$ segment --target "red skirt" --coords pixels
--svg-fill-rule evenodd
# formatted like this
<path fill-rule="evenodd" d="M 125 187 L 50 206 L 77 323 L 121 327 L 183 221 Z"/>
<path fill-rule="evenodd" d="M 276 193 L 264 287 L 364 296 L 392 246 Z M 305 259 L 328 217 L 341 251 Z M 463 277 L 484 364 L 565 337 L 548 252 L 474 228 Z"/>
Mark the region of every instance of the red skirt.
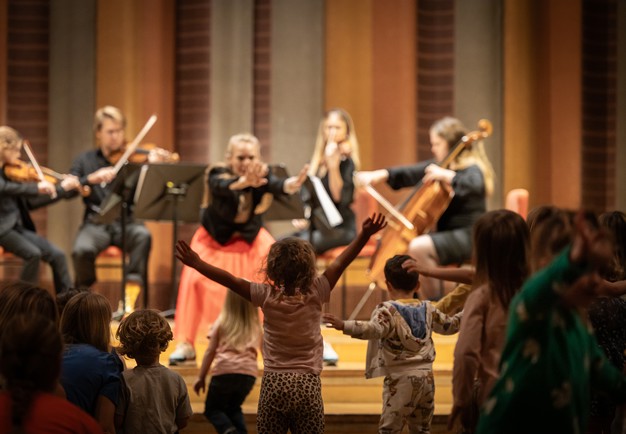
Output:
<path fill-rule="evenodd" d="M 208 333 L 208 326 L 216 320 L 222 308 L 225 298 L 227 288 L 207 278 L 192 268 L 184 266 L 181 273 L 175 317 L 174 338 L 179 342 L 185 341 L 193 344 L 200 329 L 205 337 Z M 251 245 L 240 239 L 235 239 L 222 246 L 201 226 L 195 233 L 190 244 L 191 248 L 198 253 L 201 259 L 236 276 L 259 282 L 265 279 L 261 269 L 271 246 L 276 241 L 266 229 L 262 228 Z"/>

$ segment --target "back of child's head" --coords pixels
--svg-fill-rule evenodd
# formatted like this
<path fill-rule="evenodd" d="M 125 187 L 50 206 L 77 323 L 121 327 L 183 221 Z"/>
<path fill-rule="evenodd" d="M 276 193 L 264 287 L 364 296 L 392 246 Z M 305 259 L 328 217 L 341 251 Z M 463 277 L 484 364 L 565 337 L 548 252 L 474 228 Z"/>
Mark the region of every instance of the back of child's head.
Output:
<path fill-rule="evenodd" d="M 228 291 L 226 297 L 222 310 L 215 323 L 219 329 L 220 339 L 238 349 L 242 349 L 260 336 L 261 330 L 259 320 L 258 309 L 248 301 L 243 298 L 232 291 Z"/>
<path fill-rule="evenodd" d="M 87 292 L 90 290 L 87 288 L 68 288 L 68 289 L 56 295 L 56 300 L 57 308 L 59 313 L 59 317 L 61 316 L 66 306 L 68 301 L 76 295 L 82 292 Z"/>
<path fill-rule="evenodd" d="M 166 350 L 173 337 L 171 329 L 166 319 L 157 312 L 149 309 L 145 309 L 135 311 L 121 321 L 116 336 L 119 340 L 120 344 L 116 351 L 120 354 L 135 359 L 139 357 L 152 357 L 157 356 L 162 352 Z"/>
<path fill-rule="evenodd" d="M 111 338 L 110 324 L 112 317 L 112 310 L 109 302 L 103 295 L 89 292 L 82 292 L 71 298 L 66 305 L 62 315 L 60 327 L 65 343 L 70 344 L 88 344 L 102 351 L 108 352 Z"/>
<path fill-rule="evenodd" d="M 501 305 L 506 308 L 529 274 L 529 253 L 530 247 L 528 226 L 522 217 L 518 214 L 508 210 L 497 210 L 486 213 L 478 219 L 474 226 L 474 260 L 476 269 L 475 276 L 475 285 L 487 284 L 497 297 Z"/>
<path fill-rule="evenodd" d="M 271 247 L 267 257 L 265 271 L 267 279 L 272 286 L 277 289 L 282 289 L 288 295 L 294 295 L 298 289 L 301 293 L 307 293 L 311 286 L 316 275 L 315 253 L 311 244 L 304 240 L 293 237 L 289 237 L 274 243 Z"/>
<path fill-rule="evenodd" d="M 412 258 L 408 255 L 396 255 L 387 260 L 384 269 L 385 280 L 394 287 L 392 288 L 405 292 L 411 292 L 416 290 L 419 282 L 419 275 L 415 272 L 409 272 L 403 268 L 404 262 Z"/>
<path fill-rule="evenodd" d="M 601 226 L 609 230 L 614 240 L 614 247 L 615 249 L 613 262 L 611 266 L 604 276 L 608 281 L 617 281 L 626 279 L 626 214 L 620 211 L 612 211 L 600 215 L 599 220 Z"/>
<path fill-rule="evenodd" d="M 18 314 L 38 314 L 47 318 L 58 326 L 58 313 L 54 298 L 48 291 L 38 286 L 28 282 L 22 281 L 16 281 L 6 284 L 0 288 L 0 333 L 6 329 L 6 322 Z"/>
<path fill-rule="evenodd" d="M 27 416 L 36 392 L 52 392 L 58 380 L 61 367 L 62 340 L 56 324 L 42 315 L 29 313 L 14 316 L 7 322 L 0 338 L 0 374 L 6 382 L 6 388 L 11 392 L 12 406 L 12 412 L 11 416 L 13 427 L 19 429 L 14 432 L 22 432 L 19 430 Z"/>
<path fill-rule="evenodd" d="M 531 259 L 532 269 L 536 271 L 548 265 L 554 256 L 555 256 L 572 242 L 573 229 L 571 216 L 567 211 L 554 208 L 550 213 L 543 218 L 536 221 L 531 228 Z"/>

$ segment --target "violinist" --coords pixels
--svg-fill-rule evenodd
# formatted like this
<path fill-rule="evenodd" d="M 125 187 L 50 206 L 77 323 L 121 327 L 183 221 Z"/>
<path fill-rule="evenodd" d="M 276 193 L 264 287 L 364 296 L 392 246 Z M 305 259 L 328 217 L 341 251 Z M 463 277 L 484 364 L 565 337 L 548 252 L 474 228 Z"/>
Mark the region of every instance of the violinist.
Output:
<path fill-rule="evenodd" d="M 452 162 L 448 169 L 438 166 L 468 131 L 458 119 L 450 117 L 444 117 L 433 124 L 430 129 L 431 152 L 434 158 L 414 165 L 360 172 L 356 176 L 357 183 L 364 185 L 386 182 L 393 189 L 415 186 L 421 181 L 426 184 L 430 182 L 439 181 L 452 187 L 454 195 L 448 207 L 437 222 L 436 231 L 420 235 L 409 242 L 408 253 L 424 267 L 454 264 L 459 265 L 471 258 L 472 250 L 471 233 L 473 224 L 486 210 L 486 198 L 493 193 L 494 174 L 493 170 L 480 141 L 468 149 L 464 149 Z M 421 282 L 421 297 L 427 299 L 439 299 L 444 293 L 440 281 L 433 278 L 423 278 Z"/>
<path fill-rule="evenodd" d="M 7 126 L 0 126 L 0 164 L 2 171 L 0 178 L 0 245 L 7 251 L 23 259 L 24 263 L 20 279 L 37 284 L 39 273 L 39 266 L 41 259 L 51 265 L 55 290 L 58 294 L 71 287 L 71 280 L 64 252 L 44 238 L 37 234 L 28 210 L 44 206 L 62 198 L 73 197 L 73 191 L 80 185 L 76 177 L 67 176 L 56 185 L 47 180 L 27 180 L 21 183 L 11 179 L 8 175 L 15 166 L 25 166 L 19 158 L 23 144 L 23 140 L 16 130 Z"/>
<path fill-rule="evenodd" d="M 91 186 L 91 194 L 83 198 L 85 209 L 83 220 L 74 243 L 72 255 L 76 277 L 76 287 L 89 287 L 96 281 L 95 262 L 97 255 L 111 245 L 121 248 L 122 238 L 122 227 L 120 218 L 109 224 L 97 223 L 100 206 L 111 189 L 111 183 L 117 174 L 113 166 L 113 156 L 124 150 L 126 119 L 118 107 L 106 106 L 97 110 L 94 120 L 94 128 L 98 147 L 84 152 L 76 158 L 69 172 L 78 177 L 82 185 Z M 139 293 L 145 285 L 144 279 L 151 247 L 151 234 L 145 226 L 132 218 L 132 210 L 128 209 L 125 226 L 125 246 L 129 254 L 129 262 L 127 268 L 127 282 L 125 290 L 125 304 L 127 313 L 132 311 Z"/>
<path fill-rule="evenodd" d="M 208 195 L 206 206 L 201 212 L 201 225 L 195 233 L 190 244 L 205 262 L 250 280 L 259 281 L 263 278 L 257 273 L 275 240 L 263 226 L 262 215 L 269 206 L 272 196 L 297 193 L 306 177 L 306 165 L 298 175 L 286 179 L 275 177 L 261 160 L 259 140 L 251 134 L 237 134 L 230 138 L 226 152 L 226 161 L 211 167 L 208 172 L 206 188 Z M 227 289 L 203 276 L 192 268 L 184 266 L 181 274 L 175 318 L 174 337 L 180 343 L 170 357 L 170 365 L 192 360 L 196 357 L 194 344 L 198 329 L 216 320 L 223 305 Z"/>
<path fill-rule="evenodd" d="M 319 124 L 315 147 L 309 169 L 309 175 L 319 177 L 325 190 L 342 217 L 342 223 L 333 227 L 324 217 L 324 210 L 312 208 L 310 221 L 295 220 L 292 224 L 301 230 L 294 235 L 311 242 L 316 253 L 320 254 L 335 247 L 348 245 L 356 236 L 355 215 L 351 207 L 354 196 L 354 188 L 353 175 L 359 164 L 359 147 L 352 119 L 346 111 L 340 108 L 333 108 L 326 112 Z M 302 195 L 305 202 L 310 193 L 304 189 Z"/>

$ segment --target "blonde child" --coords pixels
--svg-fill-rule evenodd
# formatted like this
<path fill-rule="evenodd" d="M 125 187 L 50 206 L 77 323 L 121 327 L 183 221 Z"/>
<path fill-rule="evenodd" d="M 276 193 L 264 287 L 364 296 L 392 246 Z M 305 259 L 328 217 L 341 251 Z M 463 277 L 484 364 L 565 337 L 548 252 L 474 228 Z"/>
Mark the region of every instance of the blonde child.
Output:
<path fill-rule="evenodd" d="M 183 241 L 177 241 L 177 256 L 183 263 L 197 270 L 205 276 L 225 286 L 262 309 L 264 316 L 264 332 L 263 349 L 264 369 L 257 415 L 257 430 L 259 434 L 278 434 L 290 432 L 322 433 L 324 429 L 324 416 L 320 377 L 323 347 L 320 326 L 322 304 L 329 301 L 331 291 L 342 273 L 363 247 L 371 236 L 386 226 L 384 216 L 375 214 L 363 223 L 361 231 L 340 256 L 329 265 L 321 276 L 316 273 L 315 254 L 309 242 L 295 238 L 287 238 L 272 245 L 266 261 L 266 283 L 253 283 L 206 263 Z"/>
<path fill-rule="evenodd" d="M 397 255 L 387 261 L 384 270 L 387 288 L 392 301 L 383 302 L 372 312 L 370 321 L 344 321 L 330 314 L 324 314 L 324 321 L 336 329 L 358 339 L 369 339 L 367 353 L 365 378 L 384 376 L 383 397 L 383 409 L 379 425 L 379 434 L 400 433 L 406 422 L 411 433 L 429 433 L 434 411 L 434 381 L 432 365 L 436 355 L 431 335 L 433 331 L 442 334 L 453 334 L 459 330 L 462 312 L 450 317 L 436 309 L 431 301 L 421 301 L 414 296 L 419 288 L 419 275 L 404 268 L 402 264 L 412 259 L 407 255 Z"/>
<path fill-rule="evenodd" d="M 159 356 L 167 347 L 173 336 L 169 325 L 163 317 L 153 310 L 139 310 L 132 313 L 121 322 L 116 335 L 120 342 L 118 353 L 133 359 L 138 363 L 134 369 L 123 371 L 123 377 L 129 393 L 123 396 L 116 410 L 116 425 L 129 433 L 175 433 L 186 426 L 192 412 L 186 385 L 182 377 L 159 363 Z"/>
<path fill-rule="evenodd" d="M 198 394 L 206 389 L 206 378 L 210 367 L 212 375 L 205 402 L 205 415 L 219 433 L 247 433 L 247 430 L 241 405 L 253 387 L 258 373 L 257 356 L 262 337 L 257 308 L 234 292 L 228 290 L 223 308 L 209 335 L 209 345 L 204 355 L 198 378 L 194 385 L 194 391 Z"/>
<path fill-rule="evenodd" d="M 498 366 L 505 337 L 509 305 L 513 297 L 520 289 L 529 272 L 529 251 L 530 247 L 528 226 L 519 214 L 506 210 L 499 210 L 486 213 L 475 223 L 473 238 L 475 271 L 474 286 L 464 305 L 464 316 L 454 353 L 453 378 L 453 406 L 449 420 L 449 430 L 459 418 L 465 432 L 473 432 L 477 423 L 478 407 L 484 400 L 498 376 Z"/>
<path fill-rule="evenodd" d="M 580 314 L 603 289 L 604 285 L 595 271 L 610 262 L 614 251 L 606 236 L 587 225 L 581 212 L 576 217 L 576 231 L 573 241 L 546 266 L 529 278 L 518 295 L 511 301 L 506 341 L 500 363 L 500 376 L 484 404 L 477 429 L 477 433 L 586 433 L 589 411 L 591 387 L 602 390 L 619 401 L 626 401 L 626 380 L 620 371 L 609 363 L 599 346 L 586 321 Z M 532 237 L 533 251 L 542 254 L 556 253 L 551 248 L 560 237 L 555 237 L 556 231 L 543 231 L 554 227 L 554 221 L 563 228 L 562 233 L 568 234 L 568 220 L 559 214 L 542 223 Z M 537 256 L 537 264 L 544 264 L 550 256 Z"/>

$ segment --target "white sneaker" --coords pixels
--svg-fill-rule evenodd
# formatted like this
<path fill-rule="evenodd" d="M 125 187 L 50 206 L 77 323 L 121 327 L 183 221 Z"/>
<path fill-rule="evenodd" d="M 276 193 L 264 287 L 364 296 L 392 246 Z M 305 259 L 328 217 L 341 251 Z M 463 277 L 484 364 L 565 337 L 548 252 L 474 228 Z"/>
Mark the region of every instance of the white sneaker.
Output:
<path fill-rule="evenodd" d="M 323 361 L 325 365 L 330 366 L 336 366 L 336 365 L 338 361 L 338 355 L 331 345 L 331 344 L 325 341 L 323 341 Z"/>
<path fill-rule="evenodd" d="M 177 346 L 173 353 L 170 355 L 169 362 L 170 365 L 176 365 L 183 362 L 195 360 L 196 358 L 195 350 L 191 344 L 187 342 L 180 342 Z"/>

